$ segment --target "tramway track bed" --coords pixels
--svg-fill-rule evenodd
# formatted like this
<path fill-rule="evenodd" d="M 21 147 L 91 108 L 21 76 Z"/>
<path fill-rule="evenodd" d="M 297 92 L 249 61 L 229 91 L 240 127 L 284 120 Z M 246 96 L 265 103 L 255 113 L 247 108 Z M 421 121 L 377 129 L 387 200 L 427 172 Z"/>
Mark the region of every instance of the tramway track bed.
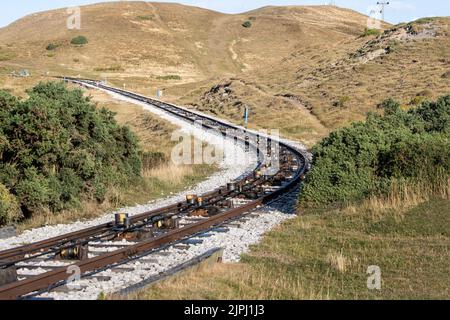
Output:
<path fill-rule="evenodd" d="M 0 242 L 0 265 L 1 282 L 0 299 L 46 298 L 61 299 L 96 299 L 100 293 L 113 293 L 138 283 L 216 248 L 224 248 L 224 261 L 238 261 L 241 254 L 248 250 L 249 245 L 257 242 L 266 231 L 294 214 L 300 183 L 308 169 L 310 157 L 303 146 L 279 140 L 279 149 L 274 152 L 275 138 L 244 129 L 211 117 L 133 93 L 107 86 L 100 82 L 65 77 L 65 81 L 81 85 L 91 89 L 98 89 L 145 106 L 154 111 L 193 127 L 203 139 L 205 134 L 195 121 L 201 120 L 203 129 L 215 129 L 216 139 L 221 137 L 225 131 L 236 130 L 233 136 L 225 138 L 230 147 L 240 150 L 240 156 L 250 155 L 250 159 L 240 165 L 240 173 L 202 192 L 180 194 L 166 203 L 164 207 L 159 206 L 147 211 L 131 214 L 124 210 L 94 222 L 87 228 L 80 224 L 69 233 L 59 233 L 51 239 L 39 238 L 24 245 L 16 245 L 21 236 Z M 68 276 L 80 273 L 81 279 L 74 281 Z M 279 160 L 278 168 L 271 164 Z"/>

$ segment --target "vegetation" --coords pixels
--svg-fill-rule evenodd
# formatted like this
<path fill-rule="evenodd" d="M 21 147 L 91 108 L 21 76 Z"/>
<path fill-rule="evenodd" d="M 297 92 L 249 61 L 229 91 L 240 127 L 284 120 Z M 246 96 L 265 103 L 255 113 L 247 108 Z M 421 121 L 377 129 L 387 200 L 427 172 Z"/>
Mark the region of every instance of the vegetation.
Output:
<path fill-rule="evenodd" d="M 241 25 L 246 28 L 251 28 L 252 26 L 252 22 L 249 20 L 246 21 Z"/>
<path fill-rule="evenodd" d="M 394 181 L 411 181 L 426 180 L 432 183 L 450 177 L 450 95 L 441 98 L 435 102 L 423 102 L 418 108 L 407 111 L 401 110 L 400 104 L 392 100 L 385 101 L 381 106 L 385 112 L 384 117 L 374 113 L 368 114 L 366 121 L 355 123 L 351 126 L 333 132 L 313 149 L 314 157 L 313 169 L 308 175 L 304 188 L 302 202 L 319 204 L 342 203 L 363 199 L 373 195 L 385 194 L 391 187 Z"/>
<path fill-rule="evenodd" d="M 114 114 L 104 109 L 97 110 L 82 94 L 81 90 L 69 90 L 61 83 L 57 82 L 41 83 L 28 92 L 29 98 L 22 102 L 6 92 L 0 90 L 0 183 L 6 187 L 19 204 L 24 217 L 29 217 L 43 210 L 54 212 L 77 207 L 82 199 L 89 199 L 100 202 L 105 201 L 105 196 L 110 188 L 122 185 L 141 175 L 141 160 L 135 135 L 126 127 L 119 126 L 114 119 Z M 14 219 L 3 214 L 3 224 Z M 2 207 L 10 205 L 2 202 Z"/>
<path fill-rule="evenodd" d="M 335 102 L 334 102 L 333 106 L 339 108 L 345 108 L 347 103 L 350 101 L 350 97 L 348 96 L 342 96 Z"/>
<path fill-rule="evenodd" d="M 157 79 L 160 80 L 180 80 L 182 79 L 181 76 L 177 75 L 168 75 L 164 76 L 157 76 Z"/>
<path fill-rule="evenodd" d="M 104 107 L 115 114 L 115 119 L 120 125 L 129 127 L 132 132 L 138 137 L 139 146 L 142 151 L 142 177 L 122 186 L 113 186 L 109 188 L 104 201 L 100 203 L 94 199 L 86 199 L 81 203 L 80 207 L 61 211 L 57 214 L 44 210 L 34 215 L 29 219 L 22 219 L 17 225 L 19 231 L 50 225 L 64 224 L 81 220 L 97 218 L 112 210 L 158 199 L 171 194 L 180 192 L 207 178 L 217 170 L 216 166 L 195 165 L 191 166 L 175 166 L 169 162 L 172 149 L 176 142 L 171 141 L 172 132 L 178 128 L 160 119 L 136 105 L 113 99 L 108 94 L 97 91 L 91 91 L 91 102 L 97 103 L 97 109 Z"/>
<path fill-rule="evenodd" d="M 16 56 L 11 52 L 5 51 L 1 51 L 0 49 L 0 61 L 7 61 L 12 59 Z"/>
<path fill-rule="evenodd" d="M 450 215 L 449 143 L 450 123 L 450 96 L 445 96 L 434 102 L 423 102 L 418 108 L 404 112 L 395 100 L 388 100 L 379 106 L 384 109 L 385 115 L 369 114 L 366 121 L 336 131 L 314 148 L 315 165 L 306 182 L 304 199 L 325 203 L 346 202 L 357 199 L 362 201 L 332 209 L 327 206 L 306 207 L 299 209 L 301 217 L 290 220 L 267 235 L 260 244 L 252 247 L 252 251 L 242 257 L 241 263 L 228 265 L 217 264 L 210 270 L 186 273 L 126 297 L 107 297 L 111 299 L 293 299 L 448 299 L 448 262 L 446 258 L 450 244 Z M 368 266 L 378 266 L 381 271 L 381 289 L 368 289 Z"/>
<path fill-rule="evenodd" d="M 111 72 L 122 71 L 124 70 L 121 65 L 112 65 L 114 66 L 104 67 L 98 67 L 94 69 L 94 71 L 99 72 L 104 72 L 108 71 Z"/>
<path fill-rule="evenodd" d="M 58 48 L 59 46 L 60 45 L 53 43 L 51 43 L 47 45 L 46 50 L 48 51 L 52 51 Z"/>
<path fill-rule="evenodd" d="M 447 198 L 430 200 L 399 215 L 391 211 L 385 212 L 381 215 L 375 215 L 369 210 L 359 207 L 335 210 L 307 209 L 301 217 L 286 222 L 279 228 L 267 234 L 261 243 L 252 247 L 251 253 L 244 255 L 241 264 L 218 264 L 211 269 L 198 272 L 194 272 L 167 280 L 127 297 L 109 297 L 113 299 L 140 299 L 144 300 L 167 299 L 241 299 L 245 300 L 304 299 L 448 299 L 448 257 L 450 244 L 449 221 L 450 202 Z M 381 270 L 381 290 L 368 290 L 367 285 L 368 276 L 367 270 L 370 265 L 378 265 Z"/>
<path fill-rule="evenodd" d="M 0 226 L 12 222 L 16 222 L 21 218 L 21 214 L 19 206 L 16 199 L 3 184 L 0 184 Z"/>
<path fill-rule="evenodd" d="M 423 24 L 430 23 L 436 20 L 436 17 L 424 17 L 426 18 L 421 18 L 414 21 L 413 23 L 418 24 Z"/>
<path fill-rule="evenodd" d="M 362 33 L 361 37 L 375 36 L 379 36 L 381 33 L 382 32 L 378 29 L 370 28 L 365 28 L 364 32 Z"/>
<path fill-rule="evenodd" d="M 153 20 L 154 16 L 149 14 L 150 15 L 141 15 L 137 16 L 137 18 L 138 20 L 147 21 Z"/>
<path fill-rule="evenodd" d="M 84 36 L 78 36 L 76 37 L 71 40 L 71 44 L 76 45 L 80 45 L 80 46 L 84 45 L 88 43 L 88 39 Z"/>

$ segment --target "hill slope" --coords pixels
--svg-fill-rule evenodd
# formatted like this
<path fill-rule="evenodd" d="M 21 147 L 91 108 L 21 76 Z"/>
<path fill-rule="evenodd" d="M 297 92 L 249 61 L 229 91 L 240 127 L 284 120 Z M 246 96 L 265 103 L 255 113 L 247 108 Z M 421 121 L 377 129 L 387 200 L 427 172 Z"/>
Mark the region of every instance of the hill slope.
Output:
<path fill-rule="evenodd" d="M 286 103 L 290 101 L 290 107 L 303 110 L 299 115 L 305 115 L 296 122 L 281 123 L 282 132 L 288 135 L 302 135 L 306 129 L 314 135 L 321 132 L 320 127 L 330 129 L 342 126 L 352 121 L 363 119 L 366 112 L 376 110 L 376 105 L 388 97 L 393 97 L 401 101 L 405 108 L 414 107 L 425 99 L 432 99 L 450 92 L 450 18 L 423 19 L 423 20 L 390 28 L 378 37 L 355 37 L 336 43 L 331 47 L 325 48 L 315 45 L 308 46 L 300 45 L 295 48 L 290 55 L 277 64 L 262 67 L 249 74 L 242 74 L 235 78 L 227 79 L 221 83 L 227 87 L 227 98 L 223 99 L 220 92 L 214 92 L 214 87 L 210 90 L 206 90 L 200 98 L 195 99 L 199 92 L 184 97 L 183 102 L 192 104 L 200 109 L 215 112 L 220 108 L 225 109 L 222 113 L 237 121 L 241 114 L 236 105 L 252 105 L 261 111 L 253 117 L 275 110 L 280 113 Z M 298 128 L 302 121 L 308 121 L 309 125 Z M 261 102 L 263 96 L 268 98 Z"/>
<path fill-rule="evenodd" d="M 64 74 L 102 79 L 107 78 L 110 83 L 149 95 L 154 94 L 157 88 L 164 89 L 164 99 L 188 105 L 240 122 L 245 104 L 251 107 L 251 127 L 279 128 L 283 136 L 300 139 L 311 145 L 332 129 L 363 118 L 366 112 L 375 109 L 377 103 L 391 95 L 407 104 L 413 105 L 425 98 L 434 98 L 449 92 L 450 57 L 449 18 L 427 19 L 411 24 L 394 27 L 378 37 L 362 37 L 367 17 L 350 10 L 329 6 L 314 6 L 266 7 L 242 14 L 230 15 L 203 9 L 175 4 L 138 2 L 99 3 L 81 7 L 81 30 L 66 29 L 67 11 L 62 9 L 30 15 L 0 30 L 0 85 L 14 91 L 50 76 Z M 32 74 L 31 78 L 19 79 L 6 76 L 10 71 L 28 68 Z M 71 39 L 80 35 L 86 36 L 89 42 L 82 46 L 71 45 Z M 58 47 L 53 50 L 45 49 L 51 43 Z M 242 25 L 247 21 L 251 22 L 249 29 Z"/>
<path fill-rule="evenodd" d="M 209 76 L 220 76 L 252 69 L 260 65 L 276 63 L 291 52 L 294 47 L 299 44 L 320 43 L 326 45 L 331 42 L 339 41 L 357 33 L 363 28 L 364 17 L 354 12 L 330 7 L 319 7 L 267 8 L 240 15 L 228 15 L 202 9 L 174 4 L 135 2 L 116 2 L 99 4 L 81 7 L 81 30 L 68 30 L 66 26 L 67 12 L 63 9 L 34 14 L 19 20 L 5 28 L 0 29 L 0 41 L 12 55 L 10 61 L 55 72 L 63 71 L 96 75 L 100 75 L 102 69 L 110 69 L 113 74 L 134 77 L 162 76 L 173 73 L 182 77 L 185 81 L 203 79 Z M 70 46 L 70 39 L 81 34 L 88 38 L 89 44 L 82 47 Z M 51 53 L 45 48 L 50 42 L 60 46 Z M 241 25 L 249 18 L 253 21 L 252 28 L 245 28 Z"/>

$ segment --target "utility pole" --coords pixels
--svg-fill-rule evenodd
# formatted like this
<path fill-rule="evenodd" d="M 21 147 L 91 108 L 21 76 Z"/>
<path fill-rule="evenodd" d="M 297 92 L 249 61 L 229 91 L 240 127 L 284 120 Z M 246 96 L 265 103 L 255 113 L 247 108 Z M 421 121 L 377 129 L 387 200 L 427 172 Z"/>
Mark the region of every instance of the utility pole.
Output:
<path fill-rule="evenodd" d="M 381 10 L 380 12 L 382 16 L 382 21 L 385 21 L 385 7 L 390 4 L 389 1 L 381 1 L 377 2 L 377 5 L 381 6 Z"/>

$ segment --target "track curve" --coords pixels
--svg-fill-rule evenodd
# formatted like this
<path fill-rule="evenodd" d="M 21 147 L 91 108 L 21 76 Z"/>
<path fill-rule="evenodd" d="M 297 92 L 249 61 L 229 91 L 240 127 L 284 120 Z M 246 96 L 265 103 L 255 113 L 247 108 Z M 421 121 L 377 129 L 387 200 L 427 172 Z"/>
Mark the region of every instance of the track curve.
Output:
<path fill-rule="evenodd" d="M 64 77 L 62 80 L 90 88 L 97 88 L 118 94 L 125 97 L 149 104 L 191 123 L 202 122 L 202 127 L 224 133 L 227 129 L 239 131 L 232 137 L 235 141 L 255 150 L 258 156 L 258 165 L 253 173 L 234 183 L 234 189 L 224 186 L 201 196 L 206 204 L 210 206 L 223 206 L 222 211 L 202 221 L 160 234 L 127 247 L 92 258 L 85 259 L 69 265 L 78 267 L 82 274 L 104 268 L 115 263 L 127 260 L 206 229 L 216 226 L 228 220 L 239 216 L 290 192 L 298 186 L 308 168 L 308 159 L 302 152 L 291 146 L 270 136 L 255 132 L 197 112 L 127 91 L 108 86 L 100 82 L 93 80 Z M 80 248 L 100 239 L 114 239 L 118 234 L 131 233 L 177 215 L 190 214 L 200 206 L 184 203 L 179 203 L 164 208 L 131 217 L 129 228 L 118 230 L 114 222 L 104 224 L 39 242 L 0 252 L 0 270 L 5 270 L 17 268 L 18 264 L 41 257 L 60 254 L 65 250 Z M 67 276 L 67 267 L 62 267 L 27 279 L 6 284 L 0 287 L 0 299 L 18 299 L 31 293 L 65 283 Z M 280 163 L 279 170 L 269 175 L 264 175 L 264 164 L 268 157 L 273 158 L 277 157 Z M 228 207 L 222 203 L 234 197 L 241 197 L 246 200 L 245 204 L 238 207 Z M 279 154 L 272 154 L 271 150 L 274 144 L 279 145 Z"/>

